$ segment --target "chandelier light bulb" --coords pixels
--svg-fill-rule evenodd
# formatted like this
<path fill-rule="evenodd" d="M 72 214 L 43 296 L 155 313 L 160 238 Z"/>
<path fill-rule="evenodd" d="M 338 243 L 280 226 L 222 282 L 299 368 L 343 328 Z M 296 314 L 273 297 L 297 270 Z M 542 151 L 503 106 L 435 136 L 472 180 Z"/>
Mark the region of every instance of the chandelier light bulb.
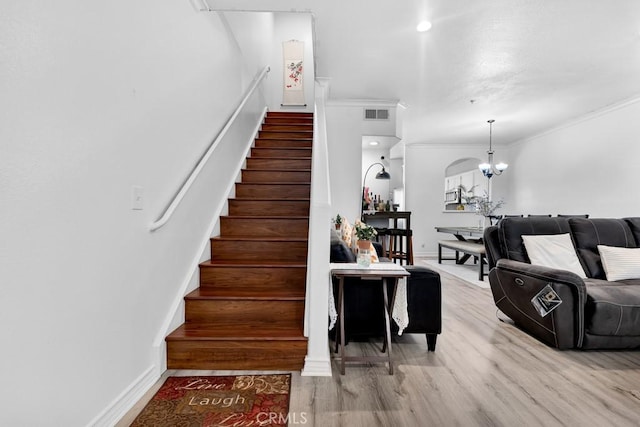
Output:
<path fill-rule="evenodd" d="M 492 125 L 496 121 L 492 119 L 487 121 L 489 123 L 490 127 L 489 150 L 487 151 L 488 157 L 488 162 L 479 164 L 478 167 L 485 177 L 490 178 L 494 175 L 499 175 L 508 168 L 508 164 L 501 162 L 497 164 L 493 165 L 493 156 L 494 152 L 492 149 Z"/>

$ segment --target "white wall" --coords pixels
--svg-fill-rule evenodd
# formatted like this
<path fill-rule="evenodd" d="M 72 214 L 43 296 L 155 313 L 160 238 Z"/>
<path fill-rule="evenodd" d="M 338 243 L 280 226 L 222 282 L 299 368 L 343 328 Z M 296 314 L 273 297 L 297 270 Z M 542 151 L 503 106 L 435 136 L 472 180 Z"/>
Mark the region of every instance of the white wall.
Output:
<path fill-rule="evenodd" d="M 511 146 L 511 155 L 508 173 L 512 183 L 508 198 L 518 212 L 526 214 L 589 214 L 593 217 L 619 217 L 640 215 L 640 196 L 638 190 L 638 167 L 640 163 L 640 98 L 597 113 L 565 126 Z"/>
<path fill-rule="evenodd" d="M 436 232 L 434 226 L 478 226 L 481 217 L 472 212 L 443 212 L 444 186 L 445 169 L 454 161 L 462 158 L 475 157 L 482 159 L 486 157 L 486 147 L 480 146 L 451 146 L 431 144 L 417 145 L 405 146 L 405 194 L 406 210 L 411 211 L 411 227 L 413 231 L 413 245 L 416 256 L 435 256 L 437 252 L 437 241 L 444 238 L 451 238 L 451 235 L 444 235 Z M 506 201 L 504 212 L 511 207 L 511 201 L 506 197 L 508 186 L 508 175 L 511 170 L 511 165 L 508 172 L 501 176 L 492 178 L 493 191 L 492 195 L 494 200 L 502 198 Z M 494 148 L 498 156 L 506 162 L 510 162 L 508 150 L 504 147 L 499 146 Z"/>
<path fill-rule="evenodd" d="M 236 47 L 242 58 L 242 78 L 249 77 L 248 81 L 243 80 L 243 87 L 248 87 L 253 79 L 267 64 L 273 69 L 267 77 L 265 95 L 269 100 L 280 75 L 275 75 L 273 68 L 273 51 L 278 47 L 273 37 L 275 30 L 274 14 L 267 12 L 260 13 L 256 12 L 220 12 L 219 16 L 222 24 L 228 28 L 231 37 L 231 42 L 235 42 Z"/>
<path fill-rule="evenodd" d="M 2 379 L 0 425 L 86 425 L 112 409 L 110 405 L 152 377 L 159 367 L 152 345 L 179 290 L 191 274 L 214 211 L 235 165 L 227 159 L 238 156 L 239 146 L 221 145 L 202 181 L 188 194 L 171 223 L 153 234 L 147 230 L 236 106 L 256 65 L 246 64 L 236 41 L 219 14 L 195 12 L 190 3 L 154 0 L 97 2 L 62 0 L 55 2 L 4 2 L 0 22 L 0 83 L 3 104 L 0 110 L 0 282 L 0 323 L 4 342 L 0 358 L 0 375 Z M 251 111 L 240 118 L 241 127 L 230 133 L 242 145 L 261 105 L 251 102 Z M 144 211 L 131 210 L 131 186 L 144 187 Z"/>
<path fill-rule="evenodd" d="M 328 102 L 326 106 L 327 118 L 327 134 L 329 157 L 329 173 L 330 177 L 333 218 L 338 212 L 352 223 L 360 216 L 360 208 L 362 177 L 362 151 L 361 147 L 362 135 L 361 123 L 362 119 L 362 112 L 361 108 L 349 106 Z"/>
<path fill-rule="evenodd" d="M 359 217 L 361 208 L 362 184 L 364 173 L 370 164 L 379 160 L 381 155 L 385 155 L 385 161 L 390 164 L 390 150 L 379 151 L 373 150 L 366 150 L 363 156 L 362 139 L 363 135 L 370 135 L 396 137 L 396 103 L 380 101 L 337 99 L 329 99 L 326 103 L 328 144 L 330 164 L 331 190 L 333 217 L 337 213 L 347 218 L 352 223 Z M 391 181 L 375 180 L 375 174 L 380 170 L 374 166 L 367 177 L 367 184 L 380 190 L 380 194 L 386 193 Z M 364 120 L 364 108 L 389 110 L 390 120 Z"/>

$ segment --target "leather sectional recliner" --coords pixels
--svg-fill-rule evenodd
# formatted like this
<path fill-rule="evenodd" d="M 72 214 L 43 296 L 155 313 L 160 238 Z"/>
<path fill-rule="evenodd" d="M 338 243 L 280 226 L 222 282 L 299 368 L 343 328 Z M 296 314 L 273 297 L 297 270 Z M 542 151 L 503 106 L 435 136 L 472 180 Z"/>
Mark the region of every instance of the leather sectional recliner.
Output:
<path fill-rule="evenodd" d="M 608 282 L 597 245 L 630 248 L 640 247 L 640 218 L 611 219 L 607 218 L 595 219 L 554 217 L 550 218 L 504 218 L 500 223 L 485 230 L 484 239 L 490 271 L 489 280 L 495 304 L 522 329 L 551 346 L 561 349 L 577 348 L 582 349 L 627 349 L 640 347 L 640 277 Z M 578 257 L 587 277 L 583 279 L 568 271 L 530 264 L 522 235 L 548 235 L 569 233 Z M 532 298 L 549 284 L 563 302 L 543 317 L 532 303 Z"/>

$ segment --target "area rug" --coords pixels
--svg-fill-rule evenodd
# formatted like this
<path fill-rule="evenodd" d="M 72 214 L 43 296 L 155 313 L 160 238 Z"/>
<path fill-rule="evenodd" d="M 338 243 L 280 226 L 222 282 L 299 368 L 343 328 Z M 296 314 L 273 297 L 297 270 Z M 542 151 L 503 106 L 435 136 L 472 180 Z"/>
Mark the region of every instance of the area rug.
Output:
<path fill-rule="evenodd" d="M 454 276 L 469 284 L 482 288 L 490 288 L 488 278 L 486 275 L 483 281 L 478 280 L 478 265 L 472 263 L 468 264 L 459 265 L 452 261 L 445 261 L 440 265 L 436 259 L 421 259 L 416 260 L 416 264 L 425 266 L 441 272 L 444 272 Z M 485 266 L 485 272 L 489 268 Z"/>
<path fill-rule="evenodd" d="M 143 427 L 183 426 L 188 427 L 251 426 L 270 426 L 287 425 L 290 393 L 291 374 L 277 374 L 273 375 L 217 376 L 169 377 L 130 426 Z"/>

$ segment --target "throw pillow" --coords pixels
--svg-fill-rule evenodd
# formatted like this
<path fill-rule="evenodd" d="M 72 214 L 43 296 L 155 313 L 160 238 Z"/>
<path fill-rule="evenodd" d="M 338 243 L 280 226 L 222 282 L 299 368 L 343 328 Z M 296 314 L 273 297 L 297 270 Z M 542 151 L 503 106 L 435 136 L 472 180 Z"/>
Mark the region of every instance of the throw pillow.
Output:
<path fill-rule="evenodd" d="M 614 281 L 628 279 L 640 279 L 640 248 L 630 248 L 616 247 L 601 245 L 597 246 L 599 252 L 604 270 L 608 281 Z"/>
<path fill-rule="evenodd" d="M 569 233 L 564 234 L 548 235 L 522 235 L 523 242 L 531 264 L 570 271 L 582 278 L 587 278 L 578 258 Z"/>
<path fill-rule="evenodd" d="M 335 263 L 355 263 L 356 259 L 355 254 L 346 245 L 341 239 L 331 243 L 330 262 Z"/>
<path fill-rule="evenodd" d="M 349 222 L 346 218 L 344 218 L 342 223 L 341 230 L 341 235 L 342 239 L 349 248 L 351 249 L 353 241 L 352 243 L 353 228 Z"/>
<path fill-rule="evenodd" d="M 371 261 L 372 263 L 376 263 L 379 262 L 379 259 L 377 255 L 377 252 L 372 242 L 370 246 Z"/>

